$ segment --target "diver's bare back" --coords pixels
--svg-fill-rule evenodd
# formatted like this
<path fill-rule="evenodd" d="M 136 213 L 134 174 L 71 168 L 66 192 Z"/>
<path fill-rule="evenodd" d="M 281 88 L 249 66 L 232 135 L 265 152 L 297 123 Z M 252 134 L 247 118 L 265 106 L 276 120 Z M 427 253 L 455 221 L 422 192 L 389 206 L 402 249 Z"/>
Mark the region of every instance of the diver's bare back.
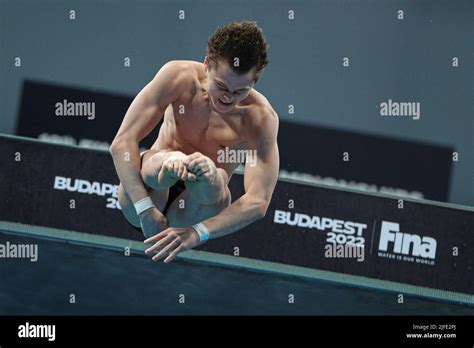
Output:
<path fill-rule="evenodd" d="M 240 163 L 221 163 L 217 162 L 218 150 L 226 148 L 238 150 L 247 149 L 247 134 L 249 129 L 259 123 L 257 119 L 261 113 L 256 112 L 259 108 L 270 107 L 265 97 L 254 89 L 250 91 L 249 95 L 230 112 L 225 114 L 216 112 L 210 104 L 209 97 L 205 88 L 207 75 L 204 68 L 204 64 L 192 61 L 179 61 L 183 66 L 182 73 L 187 75 L 183 83 L 187 84 L 186 92 L 168 106 L 164 114 L 163 124 L 160 129 L 158 138 L 151 148 L 155 150 L 167 150 L 180 151 L 186 154 L 191 154 L 195 152 L 200 152 L 214 161 L 217 167 L 225 170 L 230 178 L 234 170 L 238 167 Z"/>

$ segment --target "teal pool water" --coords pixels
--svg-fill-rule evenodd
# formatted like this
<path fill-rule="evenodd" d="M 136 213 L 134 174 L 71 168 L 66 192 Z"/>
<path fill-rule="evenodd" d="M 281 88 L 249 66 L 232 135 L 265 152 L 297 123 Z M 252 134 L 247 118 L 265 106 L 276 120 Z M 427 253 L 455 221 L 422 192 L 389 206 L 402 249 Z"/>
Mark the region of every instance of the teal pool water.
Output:
<path fill-rule="evenodd" d="M 0 233 L 0 243 L 38 244 L 39 255 L 37 263 L 26 259 L 0 259 L 0 315 L 474 315 L 474 307 L 425 299 L 405 295 L 403 304 L 398 304 L 398 294 L 341 285 L 320 281 L 212 265 L 183 259 L 176 260 L 169 264 L 151 261 L 149 257 L 134 254 L 126 257 L 123 252 L 42 239 Z M 72 293 L 76 303 L 70 303 Z M 292 294 L 295 303 L 289 303 Z"/>

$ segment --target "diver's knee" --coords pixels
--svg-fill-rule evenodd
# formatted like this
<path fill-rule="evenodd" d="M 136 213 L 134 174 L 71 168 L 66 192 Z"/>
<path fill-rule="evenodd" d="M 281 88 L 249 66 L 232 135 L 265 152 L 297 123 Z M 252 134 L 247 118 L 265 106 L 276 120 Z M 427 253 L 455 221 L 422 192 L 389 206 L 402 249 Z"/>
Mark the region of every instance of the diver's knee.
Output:
<path fill-rule="evenodd" d="M 155 154 L 142 164 L 142 167 L 140 171 L 141 176 L 143 181 L 147 186 L 151 187 L 155 187 L 158 179 L 158 175 L 162 168 L 163 164 L 162 156 L 157 155 Z"/>

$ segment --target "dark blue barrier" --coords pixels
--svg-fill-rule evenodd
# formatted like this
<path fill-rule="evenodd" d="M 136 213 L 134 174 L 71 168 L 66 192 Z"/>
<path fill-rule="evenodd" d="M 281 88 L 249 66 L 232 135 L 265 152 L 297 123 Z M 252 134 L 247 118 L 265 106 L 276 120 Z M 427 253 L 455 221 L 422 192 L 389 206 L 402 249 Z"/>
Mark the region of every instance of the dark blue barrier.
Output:
<path fill-rule="evenodd" d="M 474 292 L 472 267 L 474 219 L 473 209 L 443 205 L 435 202 L 400 200 L 387 196 L 366 194 L 279 180 L 266 218 L 234 234 L 210 241 L 202 246 L 201 250 L 240 257 L 339 273 L 465 294 L 472 297 Z M 109 152 L 83 149 L 76 147 L 50 144 L 24 138 L 0 136 L 0 148 L 2 152 L 0 163 L 0 220 L 142 241 L 142 236 L 128 225 L 117 206 L 116 191 L 118 181 Z M 358 257 L 338 257 L 337 253 L 348 245 L 358 245 L 364 253 Z M 230 183 L 234 201 L 243 193 L 242 176 L 236 173 Z"/>

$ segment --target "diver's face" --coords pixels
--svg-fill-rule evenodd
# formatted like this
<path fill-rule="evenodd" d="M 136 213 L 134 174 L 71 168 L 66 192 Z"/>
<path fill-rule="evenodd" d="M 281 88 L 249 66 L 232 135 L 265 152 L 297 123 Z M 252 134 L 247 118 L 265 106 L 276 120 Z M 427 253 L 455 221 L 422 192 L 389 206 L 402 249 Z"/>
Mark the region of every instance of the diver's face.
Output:
<path fill-rule="evenodd" d="M 216 111 L 224 113 L 231 111 L 236 105 L 247 97 L 254 85 L 255 79 L 254 69 L 244 74 L 240 75 L 233 71 L 229 65 L 225 60 L 219 60 L 216 68 L 209 66 L 206 59 L 204 63 L 208 72 L 207 87 L 211 104 Z"/>

